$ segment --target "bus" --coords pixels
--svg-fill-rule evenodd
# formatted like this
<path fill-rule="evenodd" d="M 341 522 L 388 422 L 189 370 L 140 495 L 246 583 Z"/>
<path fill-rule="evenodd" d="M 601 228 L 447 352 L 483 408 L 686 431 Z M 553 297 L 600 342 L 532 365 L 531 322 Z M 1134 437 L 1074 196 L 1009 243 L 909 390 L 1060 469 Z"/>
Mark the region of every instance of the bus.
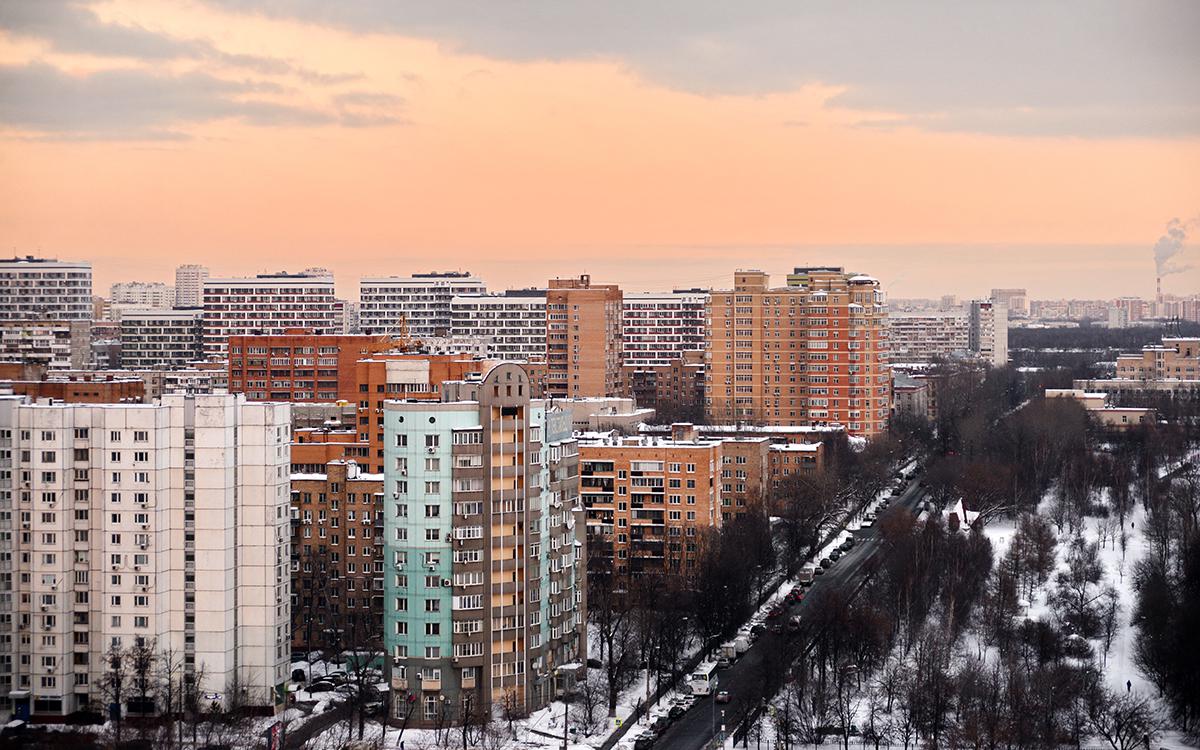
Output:
<path fill-rule="evenodd" d="M 717 683 L 717 664 L 712 661 L 703 661 L 689 677 L 688 683 L 694 695 L 701 696 L 711 694 Z"/>

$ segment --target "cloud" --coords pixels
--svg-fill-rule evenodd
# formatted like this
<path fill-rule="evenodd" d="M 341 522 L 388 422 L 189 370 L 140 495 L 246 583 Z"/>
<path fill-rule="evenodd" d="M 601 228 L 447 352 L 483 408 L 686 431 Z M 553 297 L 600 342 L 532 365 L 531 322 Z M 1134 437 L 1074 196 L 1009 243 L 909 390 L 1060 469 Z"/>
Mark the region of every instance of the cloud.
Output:
<path fill-rule="evenodd" d="M 881 0 L 847 3 L 837 0 L 761 0 L 749 4 L 722 0 L 660 0 L 652 4 L 621 0 L 532 1 L 499 3 L 488 0 L 441 0 L 435 3 L 398 3 L 388 0 L 330 3 L 325 0 L 206 0 L 211 4 L 242 12 L 293 18 L 355 31 L 432 38 L 464 51 L 510 60 L 615 60 L 660 84 L 705 95 L 750 95 L 792 90 L 807 84 L 834 85 L 846 90 L 831 102 L 834 106 L 907 116 L 914 127 L 973 132 L 1084 137 L 1194 135 L 1200 133 L 1200 58 L 1193 40 L 1200 23 L 1200 4 L 1186 0 L 1061 0 L 1051 3 L 998 0 Z"/>
<path fill-rule="evenodd" d="M 129 58 L 153 62 L 181 58 L 203 60 L 267 75 L 293 75 L 306 82 L 321 85 L 336 85 L 363 79 L 362 74 L 324 73 L 281 58 L 258 55 L 225 52 L 208 40 L 180 37 L 132 24 L 106 23 L 89 8 L 85 0 L 12 0 L 0 6 L 0 28 L 14 35 L 44 40 L 58 52 L 99 56 Z"/>
<path fill-rule="evenodd" d="M 179 128 L 208 121 L 233 119 L 259 126 L 311 126 L 338 123 L 338 115 L 314 108 L 291 106 L 254 97 L 279 91 L 276 84 L 254 81 L 231 81 L 196 72 L 180 75 L 162 75 L 136 69 L 102 71 L 86 76 L 73 76 L 41 62 L 19 66 L 0 66 L 0 124 L 49 138 L 71 140 L 167 140 L 187 137 Z"/>

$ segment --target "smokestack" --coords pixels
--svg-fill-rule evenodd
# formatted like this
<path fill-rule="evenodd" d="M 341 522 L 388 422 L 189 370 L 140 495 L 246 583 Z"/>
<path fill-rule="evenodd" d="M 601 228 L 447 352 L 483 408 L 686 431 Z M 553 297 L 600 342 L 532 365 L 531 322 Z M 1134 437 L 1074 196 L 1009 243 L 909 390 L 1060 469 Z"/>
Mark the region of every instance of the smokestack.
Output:
<path fill-rule="evenodd" d="M 1161 304 L 1162 302 L 1161 276 L 1158 276 L 1156 280 L 1156 301 Z"/>

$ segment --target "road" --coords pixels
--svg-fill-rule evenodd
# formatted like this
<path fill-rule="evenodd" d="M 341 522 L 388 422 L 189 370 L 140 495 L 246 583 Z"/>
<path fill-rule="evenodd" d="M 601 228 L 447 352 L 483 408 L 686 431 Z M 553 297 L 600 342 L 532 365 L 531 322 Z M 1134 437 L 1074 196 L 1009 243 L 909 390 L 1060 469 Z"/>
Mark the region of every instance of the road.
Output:
<path fill-rule="evenodd" d="M 700 701 L 668 728 L 654 745 L 655 750 L 702 750 L 724 725 L 726 734 L 732 732 L 740 720 L 764 694 L 773 696 L 786 673 L 786 669 L 808 644 L 810 633 L 803 628 L 799 632 L 778 634 L 766 632 L 731 667 L 720 672 L 718 690 L 729 690 L 731 699 L 729 704 L 715 704 L 714 695 Z M 790 605 L 784 619 L 800 613 L 802 624 L 810 618 L 821 597 L 831 591 L 840 590 L 849 594 L 866 574 L 866 565 L 881 549 L 876 526 L 852 532 L 857 542 L 829 571 L 818 577 L 801 603 Z M 922 488 L 914 480 L 906 486 L 901 496 L 881 511 L 880 517 L 899 505 L 913 511 L 924 496 Z"/>

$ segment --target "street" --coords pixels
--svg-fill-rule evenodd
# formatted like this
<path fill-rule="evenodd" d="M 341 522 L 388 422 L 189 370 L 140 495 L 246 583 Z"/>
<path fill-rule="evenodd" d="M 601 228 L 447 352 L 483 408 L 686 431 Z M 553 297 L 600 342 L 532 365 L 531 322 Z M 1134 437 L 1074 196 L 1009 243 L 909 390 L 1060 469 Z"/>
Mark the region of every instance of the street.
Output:
<path fill-rule="evenodd" d="M 809 631 L 803 625 L 799 632 L 777 634 L 767 631 L 731 667 L 720 672 L 718 687 L 711 696 L 700 701 L 668 728 L 653 746 L 667 750 L 701 750 L 724 727 L 726 734 L 731 733 L 745 714 L 754 708 L 763 693 L 773 697 L 793 658 L 803 652 L 809 640 Z M 880 551 L 876 522 L 874 526 L 853 532 L 857 544 L 823 575 L 816 577 L 803 601 L 788 607 L 783 619 L 799 613 L 804 624 L 810 619 L 823 594 L 839 589 L 849 594 L 865 574 L 865 565 Z M 908 484 L 899 500 L 889 503 L 879 515 L 884 515 L 900 505 L 912 511 L 925 495 L 915 480 Z M 715 693 L 720 690 L 730 691 L 729 704 L 715 704 Z"/>

